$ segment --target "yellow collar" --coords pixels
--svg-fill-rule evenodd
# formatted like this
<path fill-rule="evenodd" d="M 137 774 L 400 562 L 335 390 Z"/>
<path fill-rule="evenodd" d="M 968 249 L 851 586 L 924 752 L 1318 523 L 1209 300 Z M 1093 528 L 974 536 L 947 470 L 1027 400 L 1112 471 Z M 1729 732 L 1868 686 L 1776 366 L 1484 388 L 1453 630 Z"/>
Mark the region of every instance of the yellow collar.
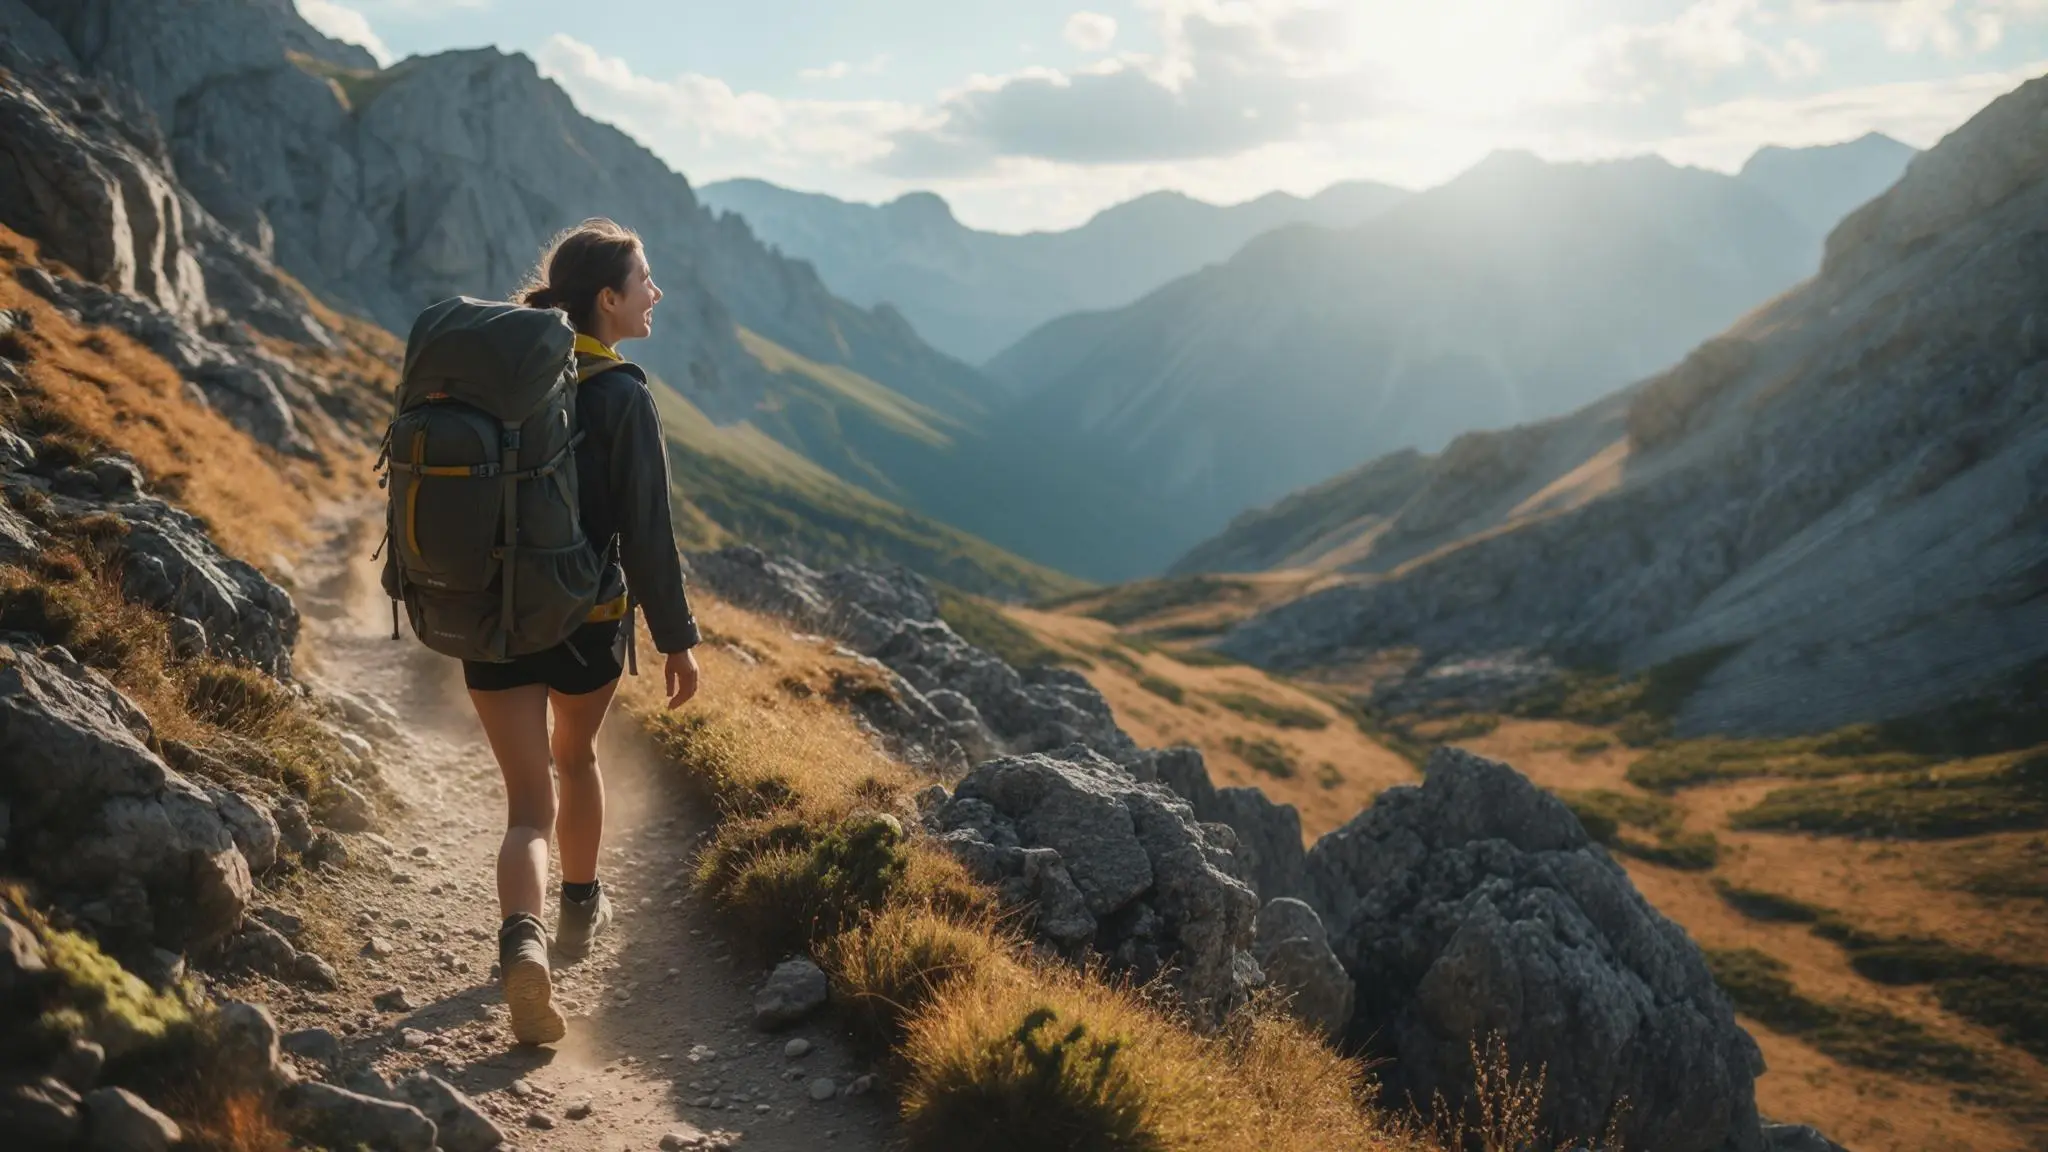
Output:
<path fill-rule="evenodd" d="M 577 333 L 572 350 L 578 355 L 616 361 L 622 359 L 613 348 L 603 344 L 587 334 Z"/>

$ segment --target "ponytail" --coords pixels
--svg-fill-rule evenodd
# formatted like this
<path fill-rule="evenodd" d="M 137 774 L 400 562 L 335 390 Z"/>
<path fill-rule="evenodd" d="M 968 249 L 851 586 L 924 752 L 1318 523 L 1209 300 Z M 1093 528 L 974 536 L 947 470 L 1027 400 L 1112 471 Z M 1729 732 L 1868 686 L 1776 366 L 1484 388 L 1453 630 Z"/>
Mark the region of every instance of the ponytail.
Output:
<path fill-rule="evenodd" d="M 589 333 L 599 294 L 606 288 L 622 292 L 633 269 L 633 258 L 643 250 L 638 235 L 607 218 L 593 218 L 557 234 L 546 247 L 536 267 L 514 298 L 526 307 L 562 310 L 579 332 Z"/>

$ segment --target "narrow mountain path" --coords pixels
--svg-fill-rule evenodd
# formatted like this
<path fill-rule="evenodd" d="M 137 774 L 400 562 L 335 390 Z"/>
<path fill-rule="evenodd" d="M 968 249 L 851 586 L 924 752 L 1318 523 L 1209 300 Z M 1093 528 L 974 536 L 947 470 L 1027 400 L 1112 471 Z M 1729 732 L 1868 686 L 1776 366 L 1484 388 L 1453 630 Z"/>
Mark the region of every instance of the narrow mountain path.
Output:
<path fill-rule="evenodd" d="M 461 688 L 459 666 L 410 640 L 391 641 L 388 611 L 357 538 L 338 517 L 330 555 L 305 565 L 298 580 L 308 633 L 302 648 L 305 679 L 324 690 L 347 695 L 398 805 L 373 834 L 349 837 L 352 859 L 340 875 L 313 879 L 275 902 L 306 920 L 303 943 L 327 956 L 339 972 L 339 990 L 326 994 L 284 993 L 273 1004 L 284 1030 L 326 1028 L 339 1042 L 331 1051 L 298 1060 L 303 1070 L 359 1089 L 422 1068 L 448 1080 L 489 1111 L 517 1148 L 606 1150 L 740 1146 L 748 1150 L 879 1149 L 891 1127 L 881 1098 L 848 1094 L 849 1082 L 866 1071 L 846 1042 L 818 1020 L 772 1036 L 752 1027 L 752 992 L 766 973 L 734 957 L 732 947 L 687 887 L 691 852 L 707 830 L 707 815 L 625 715 L 614 715 L 601 754 L 610 811 L 600 874 L 622 914 L 584 962 L 557 971 L 558 995 L 571 1019 L 567 1040 L 546 1049 L 514 1046 L 493 977 L 497 915 L 493 866 L 504 815 L 498 773 Z M 839 1094 L 817 1101 L 820 1079 L 830 1077 Z M 810 1051 L 795 1059 L 784 1053 L 792 1039 Z"/>

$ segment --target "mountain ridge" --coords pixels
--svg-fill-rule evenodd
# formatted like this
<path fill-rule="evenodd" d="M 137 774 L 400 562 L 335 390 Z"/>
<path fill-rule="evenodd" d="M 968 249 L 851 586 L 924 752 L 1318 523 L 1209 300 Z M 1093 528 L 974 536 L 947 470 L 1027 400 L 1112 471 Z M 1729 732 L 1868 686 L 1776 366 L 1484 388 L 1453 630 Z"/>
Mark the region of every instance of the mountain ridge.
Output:
<path fill-rule="evenodd" d="M 1229 261 L 1183 278 L 1118 311 L 1067 316 L 1043 327 L 988 365 L 1019 394 L 998 416 L 1006 467 L 1039 466 L 1059 474 L 1060 491 L 1037 494 L 1060 506 L 979 512 L 965 501 L 934 510 L 1015 550 L 1098 580 L 1157 572 L 1245 509 L 1329 476 L 1382 448 L 1435 448 L 1463 431 L 1562 412 L 1674 362 L 1686 349 L 1808 274 L 1820 244 L 1768 196 L 1731 176 L 1677 167 L 1657 158 L 1563 166 L 1503 153 L 1345 233 L 1298 225 L 1260 235 Z"/>
<path fill-rule="evenodd" d="M 1171 190 L 1151 192 L 1102 210 L 1074 229 L 1017 233 L 985 232 L 962 225 L 941 196 L 920 190 L 880 204 L 854 203 L 821 193 L 796 191 L 751 177 L 708 184 L 697 190 L 707 206 L 745 218 L 756 233 L 783 252 L 811 263 L 834 289 L 868 305 L 890 304 L 901 310 L 925 338 L 965 360 L 979 364 L 1037 324 L 1063 314 L 1121 305 L 1174 278 L 1229 255 L 1252 237 L 1279 225 L 1301 222 L 1343 224 L 1361 221 L 1406 197 L 1401 190 L 1366 181 L 1342 183 L 1306 199 L 1277 191 L 1239 204 L 1217 205 Z"/>
<path fill-rule="evenodd" d="M 2048 531 L 2048 332 L 2036 306 L 2048 279 L 2038 219 L 2048 192 L 2048 78 L 2009 92 L 1912 164 L 1896 185 L 1832 231 L 1822 273 L 1697 348 L 1676 366 L 1568 415 L 1499 432 L 1471 433 L 1406 473 L 1385 506 L 1328 516 L 1332 539 L 1287 535 L 1308 494 L 1268 529 L 1289 553 L 1350 574 L 1349 581 L 1252 618 L 1222 641 L 1233 654 L 1279 667 L 1345 660 L 1396 645 L 1420 650 L 1415 676 L 1448 661 L 1523 652 L 1637 669 L 1713 654 L 1711 667 L 1678 718 L 1683 732 L 1779 733 L 1915 715 L 1971 699 L 2000 700 L 2048 663 Z M 1229 555 L 1233 545 L 1211 541 L 1208 556 Z"/>

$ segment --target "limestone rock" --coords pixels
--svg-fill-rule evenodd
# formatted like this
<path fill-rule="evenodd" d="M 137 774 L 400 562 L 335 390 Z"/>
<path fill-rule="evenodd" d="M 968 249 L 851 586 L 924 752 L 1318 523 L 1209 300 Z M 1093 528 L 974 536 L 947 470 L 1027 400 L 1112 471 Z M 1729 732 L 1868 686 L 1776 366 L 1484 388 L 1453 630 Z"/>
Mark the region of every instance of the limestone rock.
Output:
<path fill-rule="evenodd" d="M 1150 775 L 1186 799 L 1201 821 L 1227 825 L 1238 838 L 1235 853 L 1246 881 L 1263 900 L 1302 895 L 1305 883 L 1305 857 L 1299 813 L 1292 805 L 1273 802 L 1260 789 L 1247 787 L 1215 788 L 1200 751 L 1189 746 L 1148 752 L 1131 769 L 1142 779 Z"/>
<path fill-rule="evenodd" d="M 279 1085 L 281 1061 L 279 1028 L 269 1011 L 262 1006 L 240 1001 L 229 1001 L 218 1008 L 217 1028 L 224 1072 L 242 1083 L 268 1088 Z"/>
<path fill-rule="evenodd" d="M 316 1081 L 303 1081 L 284 1090 L 278 1099 L 288 1131 L 294 1136 L 326 1146 L 353 1147 L 359 1145 L 396 1152 L 432 1152 L 437 1142 L 437 1125 L 414 1106 L 375 1098 Z"/>
<path fill-rule="evenodd" d="M 1847 1152 L 1844 1148 L 1830 1140 L 1816 1129 L 1810 1126 L 1773 1123 L 1766 1123 L 1763 1127 L 1764 1146 L 1767 1152 Z"/>
<path fill-rule="evenodd" d="M 92 1152 L 164 1152 L 183 1138 L 178 1125 L 128 1090 L 109 1086 L 86 1093 L 83 1099 L 85 1147 Z"/>
<path fill-rule="evenodd" d="M 444 1080 L 423 1071 L 401 1079 L 393 1088 L 395 1095 L 414 1106 L 436 1124 L 438 1147 L 445 1152 L 490 1152 L 507 1141 L 507 1135 L 475 1102 Z"/>
<path fill-rule="evenodd" d="M 79 911 L 117 945 L 154 943 L 174 948 L 203 948 L 221 939 L 239 924 L 253 893 L 248 867 L 211 796 L 169 768 L 138 740 L 130 724 L 143 724 L 131 703 L 102 678 L 58 649 L 40 650 L 0 641 L 0 799 L 10 805 L 20 829 L 15 857 L 28 876 Z"/>
<path fill-rule="evenodd" d="M 248 864 L 251 875 L 261 875 L 274 866 L 277 860 L 280 838 L 278 827 L 268 810 L 231 789 L 210 786 L 207 791 Z"/>
<path fill-rule="evenodd" d="M 793 959 L 778 964 L 754 999 L 754 1024 L 770 1031 L 798 1023 L 823 1006 L 829 998 L 829 982 L 821 969 L 809 960 Z"/>
<path fill-rule="evenodd" d="M 1271 988 L 1288 997 L 1291 1013 L 1333 1040 L 1342 1039 L 1355 1007 L 1356 990 L 1351 978 L 1332 951 L 1320 919 L 1311 907 L 1299 900 L 1283 897 L 1268 902 L 1259 912 L 1253 953 Z"/>
<path fill-rule="evenodd" d="M 1239 1003 L 1262 979 L 1249 951 L 1258 904 L 1255 895 L 1234 875 L 1236 864 L 1218 837 L 1229 830 L 1198 823 L 1188 805 L 1166 787 L 1144 783 L 1082 745 L 1054 752 L 998 759 L 975 767 L 928 820 L 940 843 L 1012 903 L 1031 906 L 1038 934 L 1065 952 L 1089 945 L 1120 967 L 1147 979 L 1171 966 L 1181 993 L 1198 1014 L 1215 1019 Z"/>
<path fill-rule="evenodd" d="M 60 1152 L 73 1147 L 82 1129 L 79 1095 L 62 1082 L 49 1077 L 38 1080 L 0 1084 L 0 1130 L 33 1152 Z"/>
<path fill-rule="evenodd" d="M 1752 1086 L 1763 1062 L 1694 944 L 1635 890 L 1623 869 L 1589 838 L 1567 808 L 1508 767 L 1456 749 L 1441 748 L 1430 757 L 1423 785 L 1393 788 L 1345 826 L 1323 837 L 1308 856 L 1309 888 L 1338 958 L 1356 981 L 1358 1002 L 1348 1036 L 1391 1062 L 1383 1072 L 1385 1090 L 1397 1103 L 1430 1101 L 1438 1092 L 1459 1108 L 1471 1090 L 1470 1042 L 1497 1033 L 1516 1065 L 1547 1066 L 1552 1092 L 1544 1118 L 1546 1130 L 1589 1139 L 1601 1132 L 1617 1102 L 1628 1102 L 1620 1133 L 1624 1145 L 1682 1152 L 1756 1152 L 1763 1147 Z"/>

